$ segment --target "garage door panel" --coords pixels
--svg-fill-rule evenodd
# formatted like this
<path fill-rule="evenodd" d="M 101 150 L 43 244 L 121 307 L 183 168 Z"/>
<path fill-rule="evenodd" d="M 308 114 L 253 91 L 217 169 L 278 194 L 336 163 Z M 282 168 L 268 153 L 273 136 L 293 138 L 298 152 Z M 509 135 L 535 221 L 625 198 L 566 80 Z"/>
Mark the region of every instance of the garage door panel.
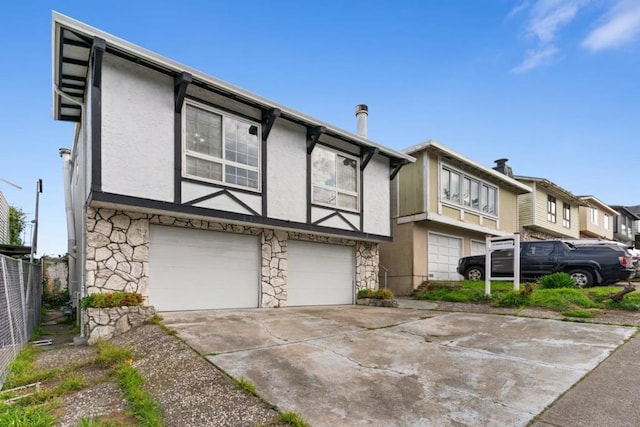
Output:
<path fill-rule="evenodd" d="M 288 245 L 288 271 L 287 302 L 289 306 L 315 305 L 353 304 L 353 285 L 355 260 L 353 247 L 289 240 Z"/>
<path fill-rule="evenodd" d="M 158 226 L 152 226 L 150 241 L 150 269 L 149 302 L 160 311 L 258 307 L 259 299 L 259 241 L 257 236 Z"/>
<path fill-rule="evenodd" d="M 437 280 L 459 280 L 461 276 L 457 273 L 456 269 L 459 258 L 462 256 L 462 240 L 461 238 L 442 235 L 433 233 L 428 233 L 428 268 L 429 278 Z"/>

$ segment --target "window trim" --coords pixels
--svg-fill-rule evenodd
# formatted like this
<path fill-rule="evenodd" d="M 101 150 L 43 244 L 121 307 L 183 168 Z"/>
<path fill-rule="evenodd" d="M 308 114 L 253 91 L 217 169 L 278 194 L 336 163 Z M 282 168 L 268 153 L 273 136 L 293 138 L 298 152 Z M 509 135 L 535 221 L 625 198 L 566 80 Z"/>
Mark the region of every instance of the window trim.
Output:
<path fill-rule="evenodd" d="M 262 125 L 258 121 L 254 121 L 244 117 L 230 113 L 190 99 L 185 99 L 183 105 L 181 121 L 182 121 L 181 149 L 182 167 L 182 177 L 205 183 L 209 183 L 254 193 L 262 193 L 262 155 Z M 257 150 L 258 158 L 256 167 L 232 161 L 225 158 L 220 158 L 188 150 L 186 146 L 187 124 L 187 106 L 190 106 L 218 115 L 222 118 L 221 123 L 221 140 L 222 144 L 221 151 L 223 156 L 226 156 L 225 125 L 225 117 L 248 124 L 257 128 Z M 187 156 L 221 164 L 223 181 L 221 181 L 187 173 Z M 225 181 L 226 171 L 226 166 L 230 166 L 256 172 L 257 176 L 258 184 L 257 188 L 231 183 Z"/>
<path fill-rule="evenodd" d="M 454 167 L 440 161 L 438 179 L 438 197 L 440 203 L 450 205 L 485 216 L 495 218 L 499 218 L 499 187 L 489 182 L 464 172 Z M 444 170 L 450 174 L 454 173 L 459 176 L 458 183 L 458 201 L 451 199 L 444 198 L 444 183 L 442 177 Z M 464 204 L 463 184 L 466 178 L 469 180 L 469 191 L 470 193 L 474 183 L 479 184 L 477 185 L 478 197 L 478 206 L 474 208 L 472 198 L 469 193 L 469 205 Z M 495 193 L 494 201 L 495 205 L 495 213 L 482 210 L 482 194 L 485 187 L 487 188 L 487 194 L 489 194 L 489 190 L 493 189 Z M 451 177 L 448 181 L 451 182 Z"/>
<path fill-rule="evenodd" d="M 590 209 L 590 214 L 591 224 L 597 226 L 599 221 L 598 221 L 599 211 L 597 207 L 592 206 L 588 209 Z"/>
<path fill-rule="evenodd" d="M 323 144 L 318 143 L 314 148 L 312 152 L 309 156 L 310 161 L 309 165 L 310 169 L 310 186 L 309 190 L 310 194 L 309 198 L 311 205 L 325 208 L 329 208 L 350 213 L 354 213 L 359 214 L 361 211 L 361 190 L 360 185 L 361 181 L 360 164 L 360 159 L 359 157 Z M 314 185 L 313 153 L 318 149 L 322 149 L 333 153 L 337 156 L 341 156 L 347 158 L 356 162 L 355 172 L 356 178 L 356 191 L 352 192 L 338 189 L 336 181 L 336 187 L 332 187 L 321 185 Z M 336 192 L 336 194 L 343 194 L 356 197 L 356 209 L 351 209 L 347 207 L 340 206 L 336 203 L 335 205 L 319 202 L 314 200 L 314 195 L 313 190 L 314 186 L 327 190 Z"/>

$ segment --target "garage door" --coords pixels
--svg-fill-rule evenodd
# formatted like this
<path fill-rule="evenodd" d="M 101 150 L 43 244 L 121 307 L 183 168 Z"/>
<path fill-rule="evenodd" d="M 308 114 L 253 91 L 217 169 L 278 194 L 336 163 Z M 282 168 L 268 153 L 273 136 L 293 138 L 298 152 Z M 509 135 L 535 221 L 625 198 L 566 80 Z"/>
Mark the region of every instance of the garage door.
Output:
<path fill-rule="evenodd" d="M 472 240 L 471 243 L 471 256 L 480 255 L 484 255 L 486 252 L 486 243 L 481 241 Z"/>
<path fill-rule="evenodd" d="M 149 254 L 149 303 L 162 311 L 257 307 L 259 295 L 259 238 L 255 236 L 160 226 L 151 226 Z"/>
<path fill-rule="evenodd" d="M 354 296 L 354 275 L 355 261 L 354 248 L 346 246 L 288 240 L 288 298 L 287 305 L 292 306 L 319 305 L 352 304 Z"/>
<path fill-rule="evenodd" d="M 462 238 L 448 236 L 435 233 L 428 233 L 428 271 L 429 279 L 434 280 L 460 280 L 462 276 L 459 275 L 456 271 L 457 264 L 459 259 L 462 255 Z"/>

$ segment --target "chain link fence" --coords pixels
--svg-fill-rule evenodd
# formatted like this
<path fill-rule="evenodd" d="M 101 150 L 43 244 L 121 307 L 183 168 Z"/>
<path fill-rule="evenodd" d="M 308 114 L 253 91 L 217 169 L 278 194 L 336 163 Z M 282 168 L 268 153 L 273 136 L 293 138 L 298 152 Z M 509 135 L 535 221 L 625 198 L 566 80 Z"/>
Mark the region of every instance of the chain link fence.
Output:
<path fill-rule="evenodd" d="M 42 292 L 42 266 L 0 255 L 0 389 L 8 373 L 9 364 L 17 356 L 21 349 L 29 340 L 36 327 L 40 324 Z"/>

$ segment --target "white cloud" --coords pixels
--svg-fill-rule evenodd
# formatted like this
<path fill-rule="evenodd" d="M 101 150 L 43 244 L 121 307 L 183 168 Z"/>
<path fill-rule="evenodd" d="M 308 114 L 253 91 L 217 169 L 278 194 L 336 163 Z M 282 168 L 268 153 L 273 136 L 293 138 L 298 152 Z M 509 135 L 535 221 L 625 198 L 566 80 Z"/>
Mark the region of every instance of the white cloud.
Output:
<path fill-rule="evenodd" d="M 564 26 L 570 23 L 575 17 L 579 9 L 586 1 L 580 0 L 571 0 L 567 1 L 559 0 L 538 0 L 534 6 L 531 12 L 530 20 L 528 25 L 527 32 L 536 37 L 541 43 L 551 43 L 555 38 L 558 31 Z"/>
<path fill-rule="evenodd" d="M 530 2 L 527 0 L 525 0 L 512 9 L 507 16 L 507 20 L 511 19 L 516 16 L 522 12 L 530 6 Z"/>
<path fill-rule="evenodd" d="M 558 49 L 552 45 L 548 45 L 537 50 L 528 50 L 525 58 L 522 63 L 510 70 L 515 73 L 523 73 L 532 69 L 551 64 L 558 52 Z"/>
<path fill-rule="evenodd" d="M 604 21 L 599 26 L 589 33 L 587 37 L 582 41 L 582 46 L 594 52 L 600 51 L 605 49 L 614 48 L 633 42 L 640 34 L 640 3 L 636 0 L 619 0 L 605 16 Z"/>

